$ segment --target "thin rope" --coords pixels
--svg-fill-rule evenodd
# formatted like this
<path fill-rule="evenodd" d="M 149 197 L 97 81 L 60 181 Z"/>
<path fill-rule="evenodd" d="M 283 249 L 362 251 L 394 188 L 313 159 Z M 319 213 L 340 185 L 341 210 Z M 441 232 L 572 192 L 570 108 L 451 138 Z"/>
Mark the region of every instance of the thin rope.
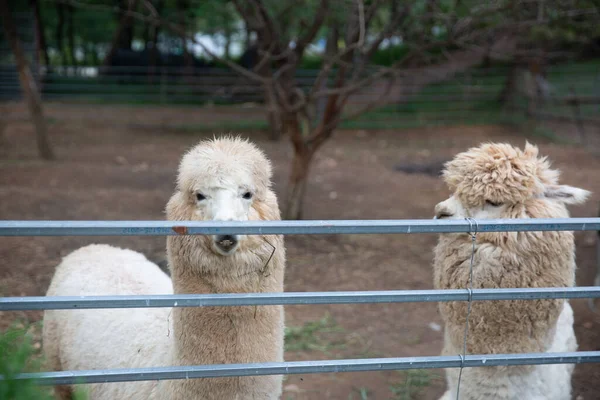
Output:
<path fill-rule="evenodd" d="M 472 251 L 470 261 L 469 282 L 467 290 L 468 292 L 468 306 L 465 326 L 463 346 L 463 354 L 459 355 L 461 360 L 456 396 L 456 400 L 459 400 L 460 386 L 462 378 L 462 374 L 465 360 L 467 352 L 467 343 L 469 323 L 469 318 L 471 313 L 472 299 L 473 270 L 474 258 L 476 241 L 476 237 L 478 232 L 478 224 L 476 220 L 471 218 L 466 218 L 470 225 L 470 232 L 472 243 Z M 475 226 L 475 230 L 473 232 L 473 225 Z"/>

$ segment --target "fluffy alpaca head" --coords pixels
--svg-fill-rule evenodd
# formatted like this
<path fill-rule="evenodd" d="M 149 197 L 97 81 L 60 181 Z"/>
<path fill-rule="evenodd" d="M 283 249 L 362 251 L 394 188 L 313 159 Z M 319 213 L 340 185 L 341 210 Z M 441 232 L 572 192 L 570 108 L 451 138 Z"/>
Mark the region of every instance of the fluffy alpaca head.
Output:
<path fill-rule="evenodd" d="M 523 211 L 529 207 L 532 210 L 540 209 L 540 205 L 552 205 L 556 207 L 546 207 L 549 215 L 534 212 L 526 214 L 532 217 L 541 218 L 562 217 L 564 213 L 549 211 L 558 207 L 563 210 L 565 204 L 578 204 L 584 202 L 590 193 L 585 190 L 565 185 L 558 185 L 559 171 L 550 168 L 550 164 L 546 157 L 538 157 L 538 148 L 527 142 L 524 150 L 505 144 L 487 143 L 459 154 L 452 160 L 446 164 L 443 173 L 443 178 L 453 193 L 450 198 L 436 205 L 435 210 L 435 218 L 462 219 L 468 217 L 478 219 L 511 218 L 525 218 Z"/>
<path fill-rule="evenodd" d="M 200 142 L 183 156 L 179 168 L 177 183 L 177 191 L 171 199 L 167 207 L 167 217 L 172 220 L 231 221 L 242 221 L 266 219 L 276 219 L 264 214 L 267 209 L 278 213 L 277 206 L 272 204 L 274 196 L 270 190 L 271 178 L 271 165 L 261 150 L 247 140 L 228 136 Z M 210 238 L 210 248 L 221 256 L 231 256 L 250 238 L 243 235 L 215 235 Z"/>

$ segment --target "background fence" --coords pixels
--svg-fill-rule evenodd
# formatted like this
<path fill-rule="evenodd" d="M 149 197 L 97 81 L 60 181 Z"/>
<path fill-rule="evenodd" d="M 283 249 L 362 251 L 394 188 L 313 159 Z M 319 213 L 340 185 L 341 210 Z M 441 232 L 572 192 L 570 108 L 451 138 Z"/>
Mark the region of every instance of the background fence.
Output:
<path fill-rule="evenodd" d="M 485 220 L 422 220 L 318 221 L 206 222 L 178 222 L 175 227 L 171 221 L 1 221 L 0 236 L 109 235 L 131 235 L 154 236 L 161 235 L 233 233 L 244 234 L 322 234 L 338 233 L 371 234 L 470 233 L 475 243 L 478 232 L 541 231 L 600 231 L 600 218 L 570 218 L 562 219 Z M 0 298 L 0 311 L 17 310 L 176 307 L 261 305 L 372 303 L 511 300 L 593 298 L 600 298 L 600 287 L 475 289 L 469 287 L 461 290 L 380 291 L 366 292 L 328 292 L 240 294 L 64 297 L 16 297 Z M 17 379 L 34 379 L 43 384 L 65 384 L 218 377 L 392 370 L 438 368 L 456 368 L 511 365 L 565 364 L 594 363 L 600 362 L 600 351 L 558 353 L 467 355 L 466 351 L 456 356 L 437 356 L 314 361 L 272 363 L 232 364 L 77 371 L 63 371 L 21 374 Z"/>
<path fill-rule="evenodd" d="M 368 112 L 357 118 L 342 122 L 341 127 L 349 129 L 396 129 L 410 127 L 461 124 L 489 124 L 521 121 L 534 118 L 539 122 L 546 121 L 566 122 L 576 127 L 580 141 L 585 142 L 587 125 L 590 132 L 598 128 L 600 121 L 597 115 L 600 104 L 600 64 L 586 64 L 561 65 L 549 68 L 544 78 L 534 77 L 525 69 L 518 69 L 515 83 L 508 82 L 515 73 L 511 68 L 497 67 L 471 69 L 448 79 L 424 86 L 409 80 L 397 84 L 403 88 L 388 104 Z M 264 113 L 255 110 L 263 107 L 264 92 L 261 86 L 229 69 L 209 67 L 133 67 L 62 66 L 33 68 L 38 75 L 42 96 L 46 103 L 145 106 L 237 106 L 241 115 L 234 121 L 226 120 L 216 126 L 220 129 L 267 129 L 268 124 Z M 4 64 L 0 69 L 0 100 L 20 100 L 19 85 L 14 66 Z M 304 92 L 309 93 L 320 70 L 305 69 L 297 71 L 296 80 Z M 373 101 L 374 93 L 367 91 L 355 95 L 352 102 L 365 104 Z M 28 120 L 28 115 L 24 113 L 3 117 L 8 120 Z M 132 121 L 137 119 L 133 110 L 130 114 Z M 171 125 L 181 125 L 182 121 L 175 121 Z M 86 119 L 94 119 L 94 115 L 86 115 Z M 216 129 L 213 124 L 204 129 Z M 99 115 L 96 120 L 106 120 Z"/>

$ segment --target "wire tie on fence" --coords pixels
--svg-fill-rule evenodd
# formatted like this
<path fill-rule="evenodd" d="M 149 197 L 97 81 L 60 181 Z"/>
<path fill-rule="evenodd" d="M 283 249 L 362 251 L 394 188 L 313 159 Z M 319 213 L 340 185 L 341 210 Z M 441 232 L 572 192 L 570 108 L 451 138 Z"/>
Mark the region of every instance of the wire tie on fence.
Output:
<path fill-rule="evenodd" d="M 469 324 L 469 318 L 471 313 L 472 299 L 473 271 L 474 257 L 476 245 L 476 239 L 478 231 L 478 224 L 475 219 L 468 217 L 466 219 L 469 223 L 470 226 L 469 233 L 471 237 L 472 245 L 472 249 L 470 261 L 469 277 L 469 281 L 467 289 L 468 295 L 468 302 L 463 345 L 463 354 L 459 354 L 461 362 L 457 386 L 456 399 L 459 400 L 460 388 L 463 370 L 467 352 L 467 343 Z M 475 228 L 473 231 L 473 225 Z"/>

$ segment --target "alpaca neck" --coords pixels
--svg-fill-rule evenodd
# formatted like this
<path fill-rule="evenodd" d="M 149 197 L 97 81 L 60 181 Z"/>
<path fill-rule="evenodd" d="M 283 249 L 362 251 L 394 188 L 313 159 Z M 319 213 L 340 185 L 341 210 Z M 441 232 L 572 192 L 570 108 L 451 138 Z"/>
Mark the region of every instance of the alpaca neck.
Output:
<path fill-rule="evenodd" d="M 572 242 L 564 232 L 553 234 L 538 234 L 529 240 L 530 247 L 521 246 L 496 245 L 485 234 L 481 234 L 473 259 L 473 288 L 567 287 L 573 286 L 575 265 L 573 254 Z M 487 354 L 546 352 L 551 341 L 564 301 L 559 299 L 531 302 L 478 302 L 473 304 L 469 316 L 470 320 L 476 322 L 469 324 L 468 349 L 470 353 Z M 470 279 L 470 262 L 473 242 L 465 235 L 443 235 L 440 239 L 435 251 L 434 285 L 435 289 L 463 289 Z M 462 349 L 464 337 L 464 323 L 469 309 L 466 303 L 459 302 L 440 303 L 440 312 L 446 324 L 447 333 L 446 340 L 450 341 L 454 349 Z M 522 242 L 526 243 L 527 235 L 522 235 Z"/>
<path fill-rule="evenodd" d="M 204 364 L 274 361 L 280 357 L 266 350 L 253 355 L 254 349 L 274 349 L 273 343 L 283 339 L 283 308 L 279 306 L 225 306 L 221 307 L 192 307 L 174 308 L 172 312 L 174 348 L 174 364 Z M 283 292 L 283 246 L 280 245 L 270 261 L 268 271 L 264 271 L 265 260 L 269 259 L 270 253 L 266 252 L 254 251 L 248 255 L 240 253 L 237 258 L 215 258 L 200 246 L 197 253 L 181 252 L 178 240 L 172 240 L 168 249 L 174 294 L 248 293 L 257 292 Z M 213 265 L 219 263 L 219 269 L 211 271 L 202 268 L 208 261 Z M 238 273 L 242 265 L 248 272 Z M 194 259 L 188 256 L 194 253 Z M 231 270 L 231 274 L 223 273 Z"/>
<path fill-rule="evenodd" d="M 170 365 L 191 365 L 228 364 L 262 362 L 283 362 L 283 306 L 225 306 L 223 307 L 176 307 L 171 310 L 173 344 Z M 273 377 L 251 378 L 240 378 L 233 377 L 166 381 L 160 390 L 164 399 L 183 398 L 213 398 L 234 399 L 241 394 L 254 392 L 257 382 L 262 382 L 259 387 L 272 387 L 268 390 L 276 392 L 281 383 L 279 378 Z M 171 264 L 174 294 L 194 294 L 224 292 L 283 291 L 283 271 L 273 271 L 272 275 L 261 279 L 260 285 L 254 285 L 259 278 L 245 279 L 253 285 L 231 284 L 225 286 L 216 284 L 213 279 L 190 274 L 186 269 Z M 258 398 L 267 398 L 260 394 Z"/>

